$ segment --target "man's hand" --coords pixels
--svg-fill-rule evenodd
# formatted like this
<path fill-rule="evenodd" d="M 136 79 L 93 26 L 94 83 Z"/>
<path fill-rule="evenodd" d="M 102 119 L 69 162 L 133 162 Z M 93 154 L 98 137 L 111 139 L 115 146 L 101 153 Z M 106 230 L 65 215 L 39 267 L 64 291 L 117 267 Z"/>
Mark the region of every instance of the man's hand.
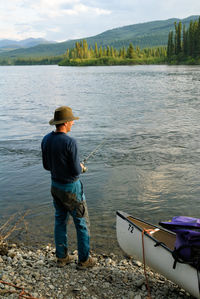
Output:
<path fill-rule="evenodd" d="M 86 172 L 87 170 L 87 169 L 83 163 L 80 163 L 82 169 L 82 173 Z"/>

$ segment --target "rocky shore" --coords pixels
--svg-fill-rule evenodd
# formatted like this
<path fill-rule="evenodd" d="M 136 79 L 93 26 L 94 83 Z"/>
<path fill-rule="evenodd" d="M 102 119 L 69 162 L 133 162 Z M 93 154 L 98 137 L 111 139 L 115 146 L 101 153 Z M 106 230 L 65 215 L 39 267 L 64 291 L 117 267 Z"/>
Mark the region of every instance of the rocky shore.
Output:
<path fill-rule="evenodd" d="M 108 255 L 91 253 L 98 258 L 98 264 L 93 268 L 86 270 L 76 270 L 76 263 L 69 264 L 62 268 L 57 268 L 54 248 L 50 245 L 40 249 L 32 249 L 14 244 L 10 245 L 6 245 L 4 249 L 0 250 L 0 298 L 7 298 L 11 299 L 18 298 L 35 298 L 70 299 L 74 298 L 85 299 L 112 298 L 129 299 L 140 299 L 147 298 L 148 294 L 146 286 L 143 266 L 141 263 L 127 257 L 121 258 L 111 253 Z M 148 283 L 152 299 L 154 298 L 159 299 L 163 298 L 178 299 L 188 298 L 192 299 L 193 297 L 168 280 L 147 268 Z"/>

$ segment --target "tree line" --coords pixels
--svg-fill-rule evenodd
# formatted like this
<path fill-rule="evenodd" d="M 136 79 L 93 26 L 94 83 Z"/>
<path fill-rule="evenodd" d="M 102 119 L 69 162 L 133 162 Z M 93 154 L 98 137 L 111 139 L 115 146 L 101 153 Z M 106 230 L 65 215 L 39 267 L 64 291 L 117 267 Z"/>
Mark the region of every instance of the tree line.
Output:
<path fill-rule="evenodd" d="M 167 53 L 167 57 L 169 61 L 172 60 L 177 60 L 179 61 L 189 59 L 189 58 L 194 61 L 198 59 L 200 59 L 200 16 L 199 19 L 194 21 L 190 22 L 189 28 L 186 29 L 186 28 L 185 24 L 184 27 L 180 21 L 178 24 L 176 22 L 174 23 L 175 29 L 174 31 L 170 31 L 168 36 Z"/>
<path fill-rule="evenodd" d="M 3 58 L 0 58 L 0 65 L 56 65 L 61 61 L 63 60 L 64 56 L 62 55 L 58 56 L 54 56 L 42 57 L 21 57 L 11 58 L 7 57 Z"/>
<path fill-rule="evenodd" d="M 84 41 L 77 42 L 75 43 L 75 47 L 71 49 L 68 48 L 65 54 L 65 59 L 89 59 L 94 58 L 96 59 L 104 57 L 108 57 L 126 59 L 136 59 L 140 58 L 159 57 L 166 57 L 167 53 L 166 52 L 166 47 L 148 48 L 140 49 L 137 45 L 135 48 L 131 42 L 126 50 L 125 46 L 121 47 L 123 48 L 117 49 L 112 46 L 101 47 L 103 46 L 98 47 L 97 42 L 96 41 L 94 48 L 91 46 L 89 47 L 86 40 L 82 40 Z"/>

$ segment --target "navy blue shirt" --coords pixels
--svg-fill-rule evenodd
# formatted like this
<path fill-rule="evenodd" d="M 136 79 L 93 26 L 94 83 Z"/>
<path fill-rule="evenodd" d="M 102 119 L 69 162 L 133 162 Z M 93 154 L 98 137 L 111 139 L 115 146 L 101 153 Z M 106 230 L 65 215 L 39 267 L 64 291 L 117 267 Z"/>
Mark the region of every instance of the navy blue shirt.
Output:
<path fill-rule="evenodd" d="M 41 144 L 43 165 L 45 169 L 50 171 L 52 180 L 59 183 L 64 184 L 71 183 L 75 181 L 79 176 L 82 170 L 80 164 L 77 144 L 75 139 L 62 132 L 52 132 L 44 136 Z"/>

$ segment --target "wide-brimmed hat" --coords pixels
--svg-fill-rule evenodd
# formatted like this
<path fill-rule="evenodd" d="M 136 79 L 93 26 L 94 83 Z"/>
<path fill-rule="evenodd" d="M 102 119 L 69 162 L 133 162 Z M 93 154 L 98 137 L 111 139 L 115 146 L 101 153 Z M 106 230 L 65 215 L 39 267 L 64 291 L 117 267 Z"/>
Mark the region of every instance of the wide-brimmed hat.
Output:
<path fill-rule="evenodd" d="M 49 124 L 52 125 L 60 124 L 71 121 L 76 120 L 80 119 L 79 118 L 74 116 L 71 108 L 66 106 L 62 106 L 58 108 L 57 108 L 54 113 L 54 118 L 49 121 Z"/>

